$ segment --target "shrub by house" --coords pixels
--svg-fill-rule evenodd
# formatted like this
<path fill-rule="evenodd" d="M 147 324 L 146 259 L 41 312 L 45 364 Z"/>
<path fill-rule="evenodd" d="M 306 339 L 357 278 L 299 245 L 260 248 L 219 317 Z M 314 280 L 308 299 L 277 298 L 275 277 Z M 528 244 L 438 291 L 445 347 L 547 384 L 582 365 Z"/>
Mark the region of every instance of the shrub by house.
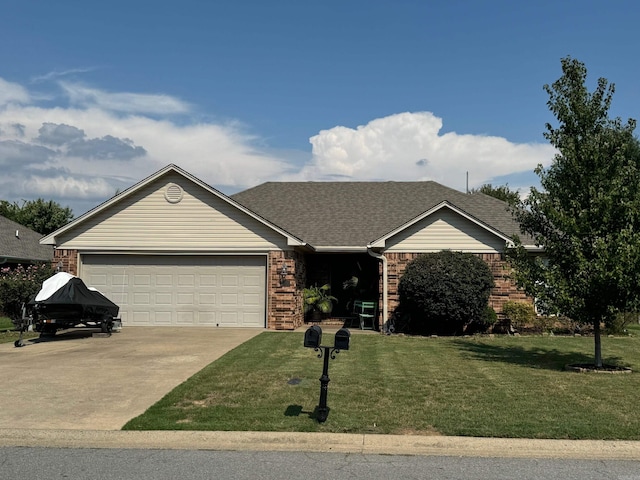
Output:
<path fill-rule="evenodd" d="M 410 329 L 413 333 L 449 335 L 463 333 L 467 327 L 484 323 L 486 319 L 486 310 L 491 289 L 495 284 L 489 267 L 483 260 L 472 254 L 448 251 L 419 255 L 408 265 L 399 283 L 400 309 L 410 317 Z"/>

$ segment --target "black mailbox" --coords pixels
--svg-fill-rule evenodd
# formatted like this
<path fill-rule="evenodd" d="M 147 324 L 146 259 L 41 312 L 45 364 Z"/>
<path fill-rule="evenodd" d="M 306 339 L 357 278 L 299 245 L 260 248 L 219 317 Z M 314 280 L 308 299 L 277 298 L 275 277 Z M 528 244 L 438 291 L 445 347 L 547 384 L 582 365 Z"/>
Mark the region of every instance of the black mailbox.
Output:
<path fill-rule="evenodd" d="M 322 331 L 320 327 L 315 325 L 308 328 L 305 333 L 304 340 L 304 347 L 311 348 L 316 348 L 320 347 L 322 336 Z"/>
<path fill-rule="evenodd" d="M 336 332 L 335 337 L 334 348 L 341 350 L 349 350 L 350 336 L 350 332 L 347 328 L 342 328 Z"/>

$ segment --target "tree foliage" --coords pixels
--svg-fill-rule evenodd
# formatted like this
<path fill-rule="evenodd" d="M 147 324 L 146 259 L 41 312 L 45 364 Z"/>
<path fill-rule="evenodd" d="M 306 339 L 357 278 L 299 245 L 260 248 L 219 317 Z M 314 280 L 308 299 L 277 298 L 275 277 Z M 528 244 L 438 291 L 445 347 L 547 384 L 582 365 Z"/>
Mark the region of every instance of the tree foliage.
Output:
<path fill-rule="evenodd" d="M 543 87 L 549 96 L 548 107 L 557 119 L 557 125 L 546 124 L 545 138 L 558 150 L 549 168 L 538 166 L 536 170 L 543 190 L 532 188 L 529 197 L 521 202 L 514 212 L 524 232 L 532 236 L 536 244 L 544 248 L 544 259 L 530 257 L 519 240 L 510 254 L 518 283 L 528 293 L 539 298 L 543 304 L 576 320 L 593 324 L 595 335 L 595 365 L 601 368 L 600 324 L 613 321 L 617 312 L 637 310 L 640 300 L 640 173 L 640 145 L 634 135 L 635 121 L 630 119 L 625 124 L 618 118 L 610 119 L 608 114 L 615 86 L 600 78 L 594 91 L 590 93 L 586 85 L 587 70 L 583 63 L 568 57 L 561 60 L 563 74 L 557 81 Z"/>
<path fill-rule="evenodd" d="M 470 193 L 482 193 L 504 201 L 511 205 L 516 205 L 520 200 L 520 196 L 518 192 L 510 189 L 508 185 L 494 186 L 491 183 L 483 185 L 477 189 L 472 189 Z"/>
<path fill-rule="evenodd" d="M 47 201 L 41 198 L 35 200 L 23 201 L 21 205 L 16 202 L 11 203 L 5 200 L 0 200 L 0 215 L 29 228 L 41 234 L 46 235 L 54 231 L 63 226 L 73 219 L 73 215 L 72 210 L 68 207 L 63 207 L 59 204 L 51 200 Z"/>
<path fill-rule="evenodd" d="M 411 329 L 414 333 L 429 334 L 461 334 L 468 325 L 474 323 L 484 323 L 486 319 L 486 310 L 491 289 L 494 285 L 493 277 L 487 264 L 477 256 L 466 253 L 448 251 L 419 255 L 408 265 L 399 282 L 400 308 L 411 317 Z"/>

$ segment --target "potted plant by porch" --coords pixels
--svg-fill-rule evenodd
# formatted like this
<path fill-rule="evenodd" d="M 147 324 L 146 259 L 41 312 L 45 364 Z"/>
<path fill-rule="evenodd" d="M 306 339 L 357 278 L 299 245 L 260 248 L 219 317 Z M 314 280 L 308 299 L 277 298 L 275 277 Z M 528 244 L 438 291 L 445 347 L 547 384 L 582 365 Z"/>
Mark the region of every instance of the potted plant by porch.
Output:
<path fill-rule="evenodd" d="M 329 314 L 333 310 L 334 302 L 338 302 L 337 298 L 330 294 L 330 286 L 326 284 L 319 287 L 316 285 L 304 289 L 303 293 L 304 305 L 304 312 L 305 316 L 309 316 L 311 320 L 318 321 L 321 319 L 323 314 Z"/>

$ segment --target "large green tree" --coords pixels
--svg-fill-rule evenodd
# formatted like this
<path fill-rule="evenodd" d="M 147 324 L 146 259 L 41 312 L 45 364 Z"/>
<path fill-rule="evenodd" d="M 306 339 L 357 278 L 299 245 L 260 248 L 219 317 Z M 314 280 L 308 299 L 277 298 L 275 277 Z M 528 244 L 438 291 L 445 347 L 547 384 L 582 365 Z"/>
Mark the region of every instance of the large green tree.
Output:
<path fill-rule="evenodd" d="M 558 150 L 549 168 L 538 166 L 536 170 L 542 189 L 531 188 L 530 195 L 514 210 L 524 232 L 532 236 L 536 244 L 544 248 L 544 258 L 534 258 L 527 254 L 519 239 L 510 254 L 518 284 L 548 306 L 578 321 L 593 324 L 595 336 L 595 367 L 603 367 L 600 334 L 601 325 L 611 322 L 617 312 L 637 310 L 640 299 L 640 146 L 634 135 L 635 121 L 630 119 L 624 124 L 619 118 L 611 119 L 608 114 L 615 86 L 603 78 L 599 79 L 594 91 L 590 92 L 586 85 L 587 72 L 585 64 L 568 57 L 561 60 L 563 74 L 557 81 L 543 87 L 549 96 L 548 107 L 558 121 L 556 125 L 546 124 L 545 138 Z"/>
<path fill-rule="evenodd" d="M 482 193 L 504 201 L 511 205 L 515 205 L 519 202 L 520 198 L 519 191 L 511 190 L 508 185 L 494 186 L 489 183 L 488 184 L 484 184 L 480 187 L 476 189 L 472 189 L 470 193 Z"/>
<path fill-rule="evenodd" d="M 0 215 L 4 216 L 41 234 L 46 235 L 60 228 L 73 219 L 73 215 L 72 210 L 68 207 L 63 207 L 58 203 L 51 200 L 47 201 L 39 197 L 37 200 L 32 200 L 24 201 L 20 204 L 16 202 L 11 203 L 5 200 L 0 200 Z"/>

